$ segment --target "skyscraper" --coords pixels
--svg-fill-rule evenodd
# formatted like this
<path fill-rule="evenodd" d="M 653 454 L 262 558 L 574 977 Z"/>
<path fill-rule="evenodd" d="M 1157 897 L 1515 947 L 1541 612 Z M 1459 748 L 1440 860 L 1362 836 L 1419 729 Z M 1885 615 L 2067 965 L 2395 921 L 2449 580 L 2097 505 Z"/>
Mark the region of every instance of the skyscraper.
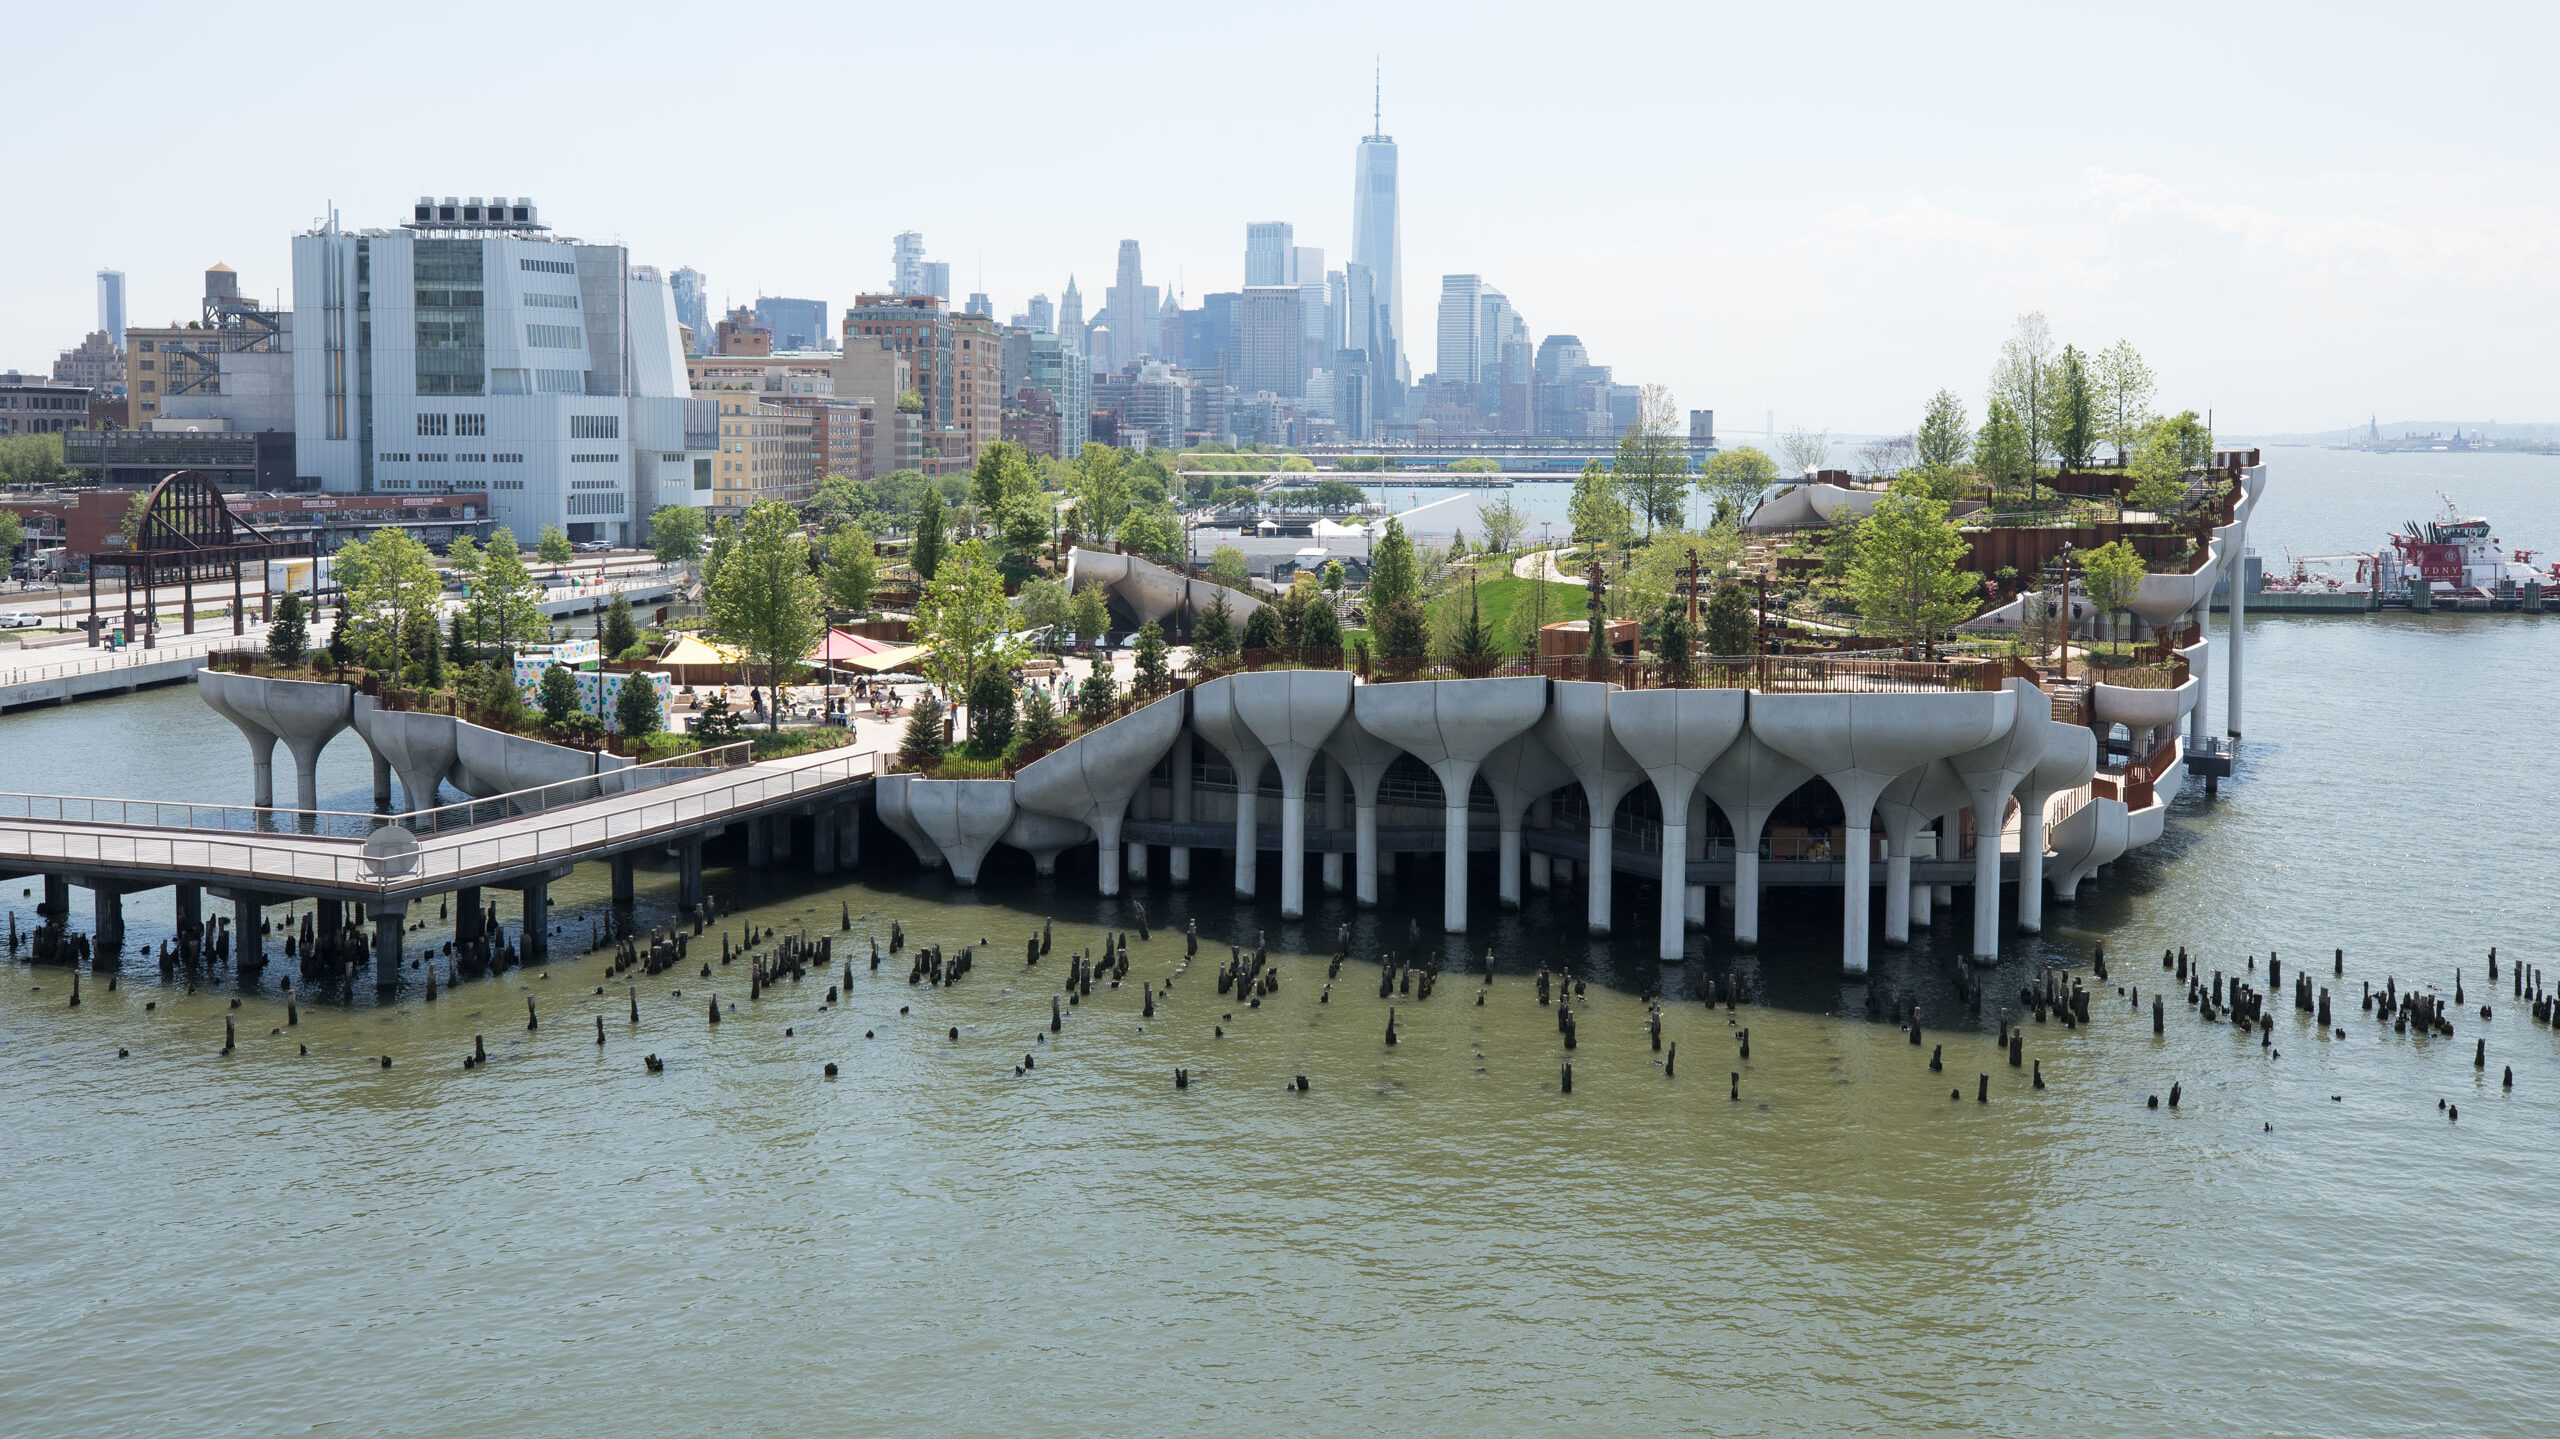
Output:
<path fill-rule="evenodd" d="M 1072 274 L 1063 293 L 1058 315 L 1058 332 L 1063 336 L 1073 339 L 1081 349 L 1086 327 L 1083 300 Z"/>
<path fill-rule="evenodd" d="M 827 302 L 820 300 L 759 296 L 754 305 L 755 322 L 771 332 L 773 350 L 823 350 L 829 348 L 832 333 L 829 327 Z"/>
<path fill-rule="evenodd" d="M 924 238 L 920 232 L 908 231 L 897 235 L 893 243 L 893 292 L 902 295 L 929 293 L 924 270 Z"/>
<path fill-rule="evenodd" d="M 922 264 L 923 287 L 918 293 L 931 294 L 949 304 L 952 288 L 949 263 L 928 261 Z"/>
<path fill-rule="evenodd" d="M 1373 116 L 1373 132 L 1358 143 L 1355 171 L 1353 260 L 1369 268 L 1372 277 L 1374 325 L 1384 333 L 1371 335 L 1364 347 L 1358 334 L 1349 335 L 1353 348 L 1368 348 L 1373 372 L 1382 389 L 1410 386 L 1410 368 L 1401 351 L 1403 337 L 1400 223 L 1397 150 L 1393 140 L 1382 132 L 1382 109 Z M 1378 419 L 1393 418 L 1386 406 L 1375 412 Z"/>
<path fill-rule="evenodd" d="M 1294 245 L 1292 223 L 1273 222 L 1248 222 L 1244 285 L 1248 287 L 1263 287 L 1292 283 L 1287 271 L 1288 257 Z"/>
<path fill-rule="evenodd" d="M 125 344 L 126 310 L 123 271 L 103 269 L 97 273 L 98 328 L 106 334 L 111 345 L 121 352 Z"/>
<path fill-rule="evenodd" d="M 1046 293 L 1034 295 L 1027 304 L 1029 328 L 1038 333 L 1053 333 L 1057 332 L 1056 309 Z"/>
<path fill-rule="evenodd" d="M 1117 281 L 1106 294 L 1106 320 L 1113 336 L 1110 354 L 1100 357 L 1112 371 L 1151 352 L 1147 338 L 1156 328 L 1155 308 L 1143 283 L 1140 243 L 1132 238 L 1120 241 L 1116 271 Z"/>
<path fill-rule="evenodd" d="M 708 315 L 705 276 L 688 266 L 672 271 L 669 277 L 669 285 L 676 307 L 679 325 L 692 332 L 692 354 L 709 354 L 712 331 Z"/>
<path fill-rule="evenodd" d="M 1443 288 L 1438 310 L 1436 372 L 1440 382 L 1473 384 L 1481 378 L 1481 330 L 1483 285 L 1480 275 L 1456 274 L 1443 276 Z"/>
<path fill-rule="evenodd" d="M 969 297 L 965 312 L 993 316 L 994 310 L 991 298 L 983 292 L 973 292 Z"/>

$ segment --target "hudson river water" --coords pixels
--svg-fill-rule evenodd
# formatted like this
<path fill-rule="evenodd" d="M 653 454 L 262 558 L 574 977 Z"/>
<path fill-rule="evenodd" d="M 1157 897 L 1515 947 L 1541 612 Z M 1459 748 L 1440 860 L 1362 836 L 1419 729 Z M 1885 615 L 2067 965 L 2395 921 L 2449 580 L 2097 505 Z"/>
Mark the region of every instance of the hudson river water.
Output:
<path fill-rule="evenodd" d="M 0 989 L 0 1433 L 49 1434 L 1588 1433 L 2551 1434 L 2560 1424 L 2548 1363 L 2560 1328 L 2560 1036 L 2530 1024 L 2484 957 L 2560 968 L 2547 730 L 2560 699 L 2560 617 L 2254 618 L 2241 772 L 2214 803 L 2191 784 L 2163 844 L 2124 861 L 2002 958 L 1994 1007 L 2041 963 L 2111 956 L 2091 1027 L 2027 1026 L 2048 1089 L 1995 1059 L 1991 1018 L 1959 1022 L 1941 976 L 1962 935 L 1951 915 L 1878 976 L 1922 1001 L 1943 1075 L 1836 972 L 1836 899 L 1777 893 L 1757 957 L 1707 945 L 1671 986 L 1672 1078 L 1644 1038 L 1650 919 L 1631 897 L 1619 954 L 1580 937 L 1574 904 L 1488 919 L 1452 951 L 1501 953 L 1487 1003 L 1455 975 L 1431 1001 L 1395 1000 L 1403 1042 L 1387 1048 L 1374 957 L 1437 903 L 1427 868 L 1358 925 L 1354 962 L 1319 1004 L 1337 908 L 1290 926 L 1202 889 L 1145 888 L 1158 937 L 1131 945 L 1131 982 L 1046 1022 L 1069 953 L 1132 919 L 1071 862 L 1052 883 L 1002 861 L 975 893 L 915 874 L 876 834 L 866 878 L 837 886 L 715 867 L 710 881 L 764 923 L 863 937 L 899 917 L 912 941 L 989 944 L 956 988 L 910 987 L 894 960 L 826 1012 L 824 975 L 749 1002 L 743 966 L 684 973 L 642 983 L 640 1026 L 592 956 L 383 1006 L 312 998 L 290 1030 L 274 987 L 183 994 L 137 963 L 123 986 L 12 964 Z M 2269 556 L 2367 546 L 2450 491 L 2515 544 L 2560 541 L 2560 460 L 2278 452 L 2253 541 Z M 0 788 L 240 799 L 242 745 L 183 689 L 0 718 Z M 2174 1002 L 2161 1039 L 2114 988 L 2167 989 L 2155 956 L 2177 944 L 2231 975 L 2275 951 L 2336 989 L 2345 1039 L 2324 1038 L 2277 995 L 2272 1052 Z M 2451 1041 L 2397 1037 L 2357 1011 L 2366 980 L 2451 990 L 2459 967 L 2469 1000 Z M 1541 959 L 1588 972 L 1572 1095 L 1559 1093 L 1560 1036 L 1527 977 Z M 1212 951 L 1265 929 L 1284 980 L 1258 1011 L 1215 994 Z M 1694 1001 L 1699 973 L 1753 972 L 1771 999 L 1730 1016 Z M 562 950 L 577 950 L 603 893 L 600 870 L 561 885 Z M 1136 988 L 1174 975 L 1188 918 L 1208 942 L 1150 1023 Z M 322 788 L 362 804 L 366 767 L 349 739 Z M 136 943 L 167 934 L 166 893 L 130 902 Z M 643 874 L 643 921 L 665 914 L 672 875 Z M 1022 938 L 1050 916 L 1052 957 L 1026 972 Z M 459 1067 L 477 1033 L 492 1063 Z"/>

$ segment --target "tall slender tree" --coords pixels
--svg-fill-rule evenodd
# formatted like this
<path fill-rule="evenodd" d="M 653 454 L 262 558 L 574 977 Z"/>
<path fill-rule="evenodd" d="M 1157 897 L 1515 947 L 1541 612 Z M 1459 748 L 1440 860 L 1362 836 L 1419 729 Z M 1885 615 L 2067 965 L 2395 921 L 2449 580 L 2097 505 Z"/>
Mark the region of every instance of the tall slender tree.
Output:
<path fill-rule="evenodd" d="M 808 544 L 790 507 L 769 500 L 751 507 L 739 532 L 736 551 L 723 564 L 706 597 L 711 634 L 737 652 L 746 668 L 759 677 L 772 697 L 770 729 L 779 732 L 779 686 L 790 671 L 797 668 L 821 636 L 819 586 L 809 562 Z"/>

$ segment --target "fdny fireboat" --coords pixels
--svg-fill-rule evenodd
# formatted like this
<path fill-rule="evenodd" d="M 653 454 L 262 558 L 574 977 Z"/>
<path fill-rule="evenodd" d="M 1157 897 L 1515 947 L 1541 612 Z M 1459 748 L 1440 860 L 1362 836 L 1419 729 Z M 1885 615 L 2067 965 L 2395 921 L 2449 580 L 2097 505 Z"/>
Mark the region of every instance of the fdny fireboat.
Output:
<path fill-rule="evenodd" d="M 2560 588 L 2560 563 L 2536 567 L 2536 551 L 2504 547 L 2485 516 L 2463 515 L 2448 496 L 2435 519 L 2405 523 L 2400 532 L 2387 537 L 2388 549 L 2364 554 L 2295 558 L 2288 576 L 2269 579 L 2265 590 L 2272 593 L 2368 595 L 2375 607 L 2399 607 L 2510 610 L 2527 607 L 2526 600 Z M 2353 564 L 2353 579 L 2319 567 L 2343 566 Z M 2413 603 L 2412 590 L 2423 589 Z"/>

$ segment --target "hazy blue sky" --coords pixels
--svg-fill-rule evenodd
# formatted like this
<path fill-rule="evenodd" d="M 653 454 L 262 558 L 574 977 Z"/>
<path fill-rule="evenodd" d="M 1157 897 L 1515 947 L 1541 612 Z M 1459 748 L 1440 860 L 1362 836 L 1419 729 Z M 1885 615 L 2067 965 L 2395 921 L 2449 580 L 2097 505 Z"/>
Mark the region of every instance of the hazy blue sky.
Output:
<path fill-rule="evenodd" d="M 1195 295 L 1240 283 L 1245 222 L 1286 218 L 1336 266 L 1348 251 L 1353 142 L 1368 129 L 1372 54 L 1386 67 L 1386 128 L 1402 146 L 1408 327 L 1422 373 L 1441 273 L 1477 271 L 1508 294 L 1537 334 L 1572 331 L 1625 381 L 1662 381 L 1732 434 L 1776 424 L 1905 429 L 1942 384 L 1974 406 L 2010 317 L 2031 308 L 2089 349 L 2128 337 L 2154 360 L 2165 405 L 2215 409 L 2225 431 L 2317 428 L 2394 415 L 2560 420 L 2550 348 L 2560 320 L 2560 209 L 2549 64 L 2560 29 L 2549 6 L 2183 5 L 1155 5 L 817 7 L 192 5 L 26 6 L 11 16 L 14 185 L 0 206 L 0 365 L 39 370 L 94 324 L 93 270 L 125 269 L 136 324 L 191 315 L 205 266 L 226 261 L 259 294 L 285 285 L 289 239 L 335 203 L 349 226 L 394 225 L 417 194 L 530 194 L 564 233 L 628 242 L 640 262 L 702 269 L 718 298 L 788 293 L 842 302 L 887 280 L 891 235 L 910 227 L 1005 314 L 1075 273 L 1095 308 L 1122 236 L 1143 241 L 1149 277 Z M 58 180 L 35 181 L 44 146 L 59 146 Z"/>

